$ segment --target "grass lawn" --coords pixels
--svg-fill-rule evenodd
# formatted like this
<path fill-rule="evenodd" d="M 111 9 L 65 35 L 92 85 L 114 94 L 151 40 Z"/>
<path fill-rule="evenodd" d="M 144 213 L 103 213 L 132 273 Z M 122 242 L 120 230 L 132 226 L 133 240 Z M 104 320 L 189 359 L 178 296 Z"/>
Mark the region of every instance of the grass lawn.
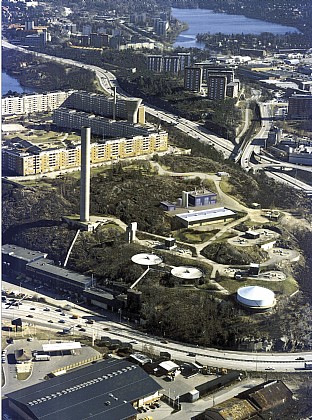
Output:
<path fill-rule="evenodd" d="M 204 230 L 203 232 L 190 230 L 186 230 L 184 231 L 178 232 L 175 236 L 177 240 L 188 243 L 193 244 L 205 242 L 207 241 L 212 237 L 219 231 L 217 230 L 213 230 L 205 232 Z"/>
<path fill-rule="evenodd" d="M 251 286 L 255 285 L 267 288 L 275 292 L 276 293 L 281 294 L 290 295 L 298 290 L 298 285 L 296 281 L 293 277 L 289 276 L 283 281 L 262 281 L 255 279 L 248 279 L 238 280 L 230 278 L 223 278 L 219 281 L 220 285 L 227 289 L 230 293 L 234 293 L 241 287 L 247 286 Z"/>

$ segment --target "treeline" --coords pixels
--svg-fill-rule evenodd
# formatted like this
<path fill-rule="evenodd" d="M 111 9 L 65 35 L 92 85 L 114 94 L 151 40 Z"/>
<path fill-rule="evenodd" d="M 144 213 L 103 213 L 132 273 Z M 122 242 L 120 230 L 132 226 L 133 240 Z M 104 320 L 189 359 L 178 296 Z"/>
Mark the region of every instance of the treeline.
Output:
<path fill-rule="evenodd" d="M 47 61 L 32 54 L 28 54 L 13 50 L 3 49 L 2 64 L 3 70 L 12 76 L 18 79 L 21 85 L 31 87 L 37 91 L 45 91 L 73 89 L 85 89 L 91 91 L 95 91 L 95 76 L 91 71 L 73 66 L 65 66 L 52 61 Z"/>
<path fill-rule="evenodd" d="M 256 48 L 265 50 L 272 53 L 284 49 L 299 48 L 306 49 L 310 48 L 311 40 L 306 35 L 299 33 L 287 33 L 283 35 L 266 32 L 259 34 L 239 34 L 225 35 L 220 32 L 216 34 L 202 33 L 197 34 L 197 41 L 205 43 L 208 48 L 224 53 L 236 55 L 241 54 L 241 48 L 249 48 L 251 49 Z"/>

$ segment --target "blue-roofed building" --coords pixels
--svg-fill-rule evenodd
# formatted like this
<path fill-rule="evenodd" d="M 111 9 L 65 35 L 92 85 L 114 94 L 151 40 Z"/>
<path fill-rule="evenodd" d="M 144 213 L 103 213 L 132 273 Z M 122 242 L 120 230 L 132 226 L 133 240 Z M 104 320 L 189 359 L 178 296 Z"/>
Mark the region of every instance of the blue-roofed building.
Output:
<path fill-rule="evenodd" d="M 159 399 L 161 386 L 140 367 L 125 360 L 116 359 L 112 358 L 69 373 L 14 392 L 7 395 L 10 408 L 17 414 L 19 419 L 48 420 L 62 419 L 71 420 L 87 419 L 102 420 L 131 420 L 136 419 L 138 413 L 136 408 L 142 405 Z"/>
<path fill-rule="evenodd" d="M 195 192 L 189 192 L 188 197 L 188 203 L 189 205 L 194 207 L 201 206 L 205 206 L 209 205 L 216 204 L 217 200 L 217 193 L 205 190 L 201 192 L 193 191 Z"/>

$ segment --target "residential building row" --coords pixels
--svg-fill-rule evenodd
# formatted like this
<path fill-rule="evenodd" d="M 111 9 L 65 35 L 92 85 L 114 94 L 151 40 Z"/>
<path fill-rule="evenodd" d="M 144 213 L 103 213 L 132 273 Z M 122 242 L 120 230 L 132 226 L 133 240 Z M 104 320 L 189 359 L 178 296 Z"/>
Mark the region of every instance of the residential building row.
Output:
<path fill-rule="evenodd" d="M 122 119 L 134 124 L 138 124 L 145 125 L 145 108 L 142 104 L 142 99 L 133 97 L 125 98 L 116 97 L 116 98 L 106 96 L 102 94 L 91 93 L 84 91 L 76 91 L 69 95 L 62 105 L 67 108 L 71 108 L 105 117 L 109 117 Z"/>
<path fill-rule="evenodd" d="M 59 127 L 71 130 L 79 130 L 83 126 L 91 127 L 92 134 L 94 135 L 101 136 L 103 139 L 113 137 L 122 137 L 145 136 L 156 130 L 151 126 L 143 126 L 139 124 L 132 124 L 126 121 L 118 121 L 86 112 L 67 108 L 61 107 L 53 111 L 53 122 Z"/>
<path fill-rule="evenodd" d="M 2 98 L 2 116 L 17 115 L 45 112 L 50 112 L 55 110 L 61 106 L 95 114 L 102 116 L 122 119 L 134 124 L 145 125 L 145 108 L 142 104 L 142 98 L 122 98 L 118 97 L 114 98 L 99 94 L 82 91 L 68 90 L 70 91 L 59 91 L 35 94 L 25 94 L 17 96 L 11 96 Z"/>
<path fill-rule="evenodd" d="M 73 144 L 67 147 L 54 148 L 56 147 L 46 148 L 32 145 L 29 141 L 27 148 L 24 141 L 15 140 L 15 143 L 7 142 L 2 145 L 2 168 L 4 173 L 22 176 L 40 174 L 69 169 L 79 168 L 81 163 L 81 144 Z M 130 138 L 119 138 L 91 144 L 91 154 L 90 158 L 91 164 L 97 164 L 125 158 L 130 158 L 166 151 L 168 147 L 168 134 L 165 132 L 153 132 L 147 135 L 137 135 Z"/>
<path fill-rule="evenodd" d="M 238 79 L 235 79 L 234 69 L 227 66 L 220 66 L 209 63 L 195 63 L 195 66 L 186 66 L 184 70 L 184 89 L 200 93 L 205 93 L 210 100 L 222 100 L 228 97 L 237 97 L 240 89 L 240 83 Z"/>
<path fill-rule="evenodd" d="M 30 113 L 50 112 L 54 110 L 63 104 L 65 100 L 73 94 L 74 90 L 68 91 L 58 91 L 45 93 L 33 94 L 25 94 L 17 96 L 9 96 L 1 99 L 2 105 L 2 116 L 32 114 Z"/>
<path fill-rule="evenodd" d="M 147 60 L 148 70 L 149 70 L 155 73 L 159 73 L 168 72 L 173 74 L 177 74 L 183 72 L 185 67 L 190 65 L 191 61 L 191 57 L 190 53 L 178 53 L 175 55 L 161 55 L 163 54 L 155 55 L 148 55 Z"/>

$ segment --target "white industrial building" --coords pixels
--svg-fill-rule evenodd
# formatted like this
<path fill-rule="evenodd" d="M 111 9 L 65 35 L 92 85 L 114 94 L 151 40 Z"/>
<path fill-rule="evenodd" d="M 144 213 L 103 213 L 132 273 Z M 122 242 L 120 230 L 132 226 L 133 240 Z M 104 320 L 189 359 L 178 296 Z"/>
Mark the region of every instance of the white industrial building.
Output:
<path fill-rule="evenodd" d="M 257 286 L 246 286 L 238 289 L 237 292 L 237 301 L 244 306 L 255 309 L 267 309 L 273 307 L 275 303 L 275 296 L 274 292 L 269 289 L 263 287 Z"/>

